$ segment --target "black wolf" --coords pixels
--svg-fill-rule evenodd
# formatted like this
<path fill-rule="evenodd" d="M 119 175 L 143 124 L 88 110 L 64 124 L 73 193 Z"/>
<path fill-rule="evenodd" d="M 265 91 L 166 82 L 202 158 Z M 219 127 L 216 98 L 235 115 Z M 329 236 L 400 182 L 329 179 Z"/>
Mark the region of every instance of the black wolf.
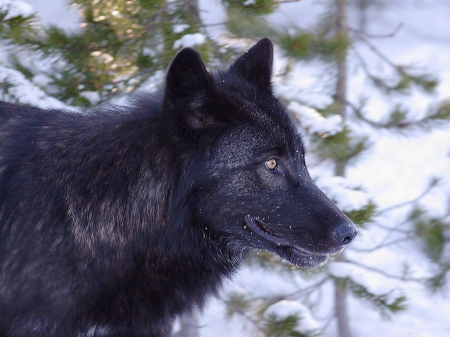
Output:
<path fill-rule="evenodd" d="M 168 70 L 165 89 L 158 95 L 135 98 L 130 107 L 96 108 L 80 113 L 41 109 L 6 103 L 0 103 L 0 336 L 169 336 L 174 317 L 196 306 L 202 306 L 206 296 L 218 290 L 222 280 L 236 271 L 247 252 L 256 249 L 267 250 L 300 267 L 316 267 L 326 262 L 328 255 L 340 252 L 357 234 L 354 225 L 313 183 L 306 168 L 302 141 L 282 104 L 273 94 L 271 80 L 273 47 L 270 39 L 263 39 L 231 65 L 228 70 L 213 74 L 208 71 L 197 51 L 187 48 L 178 53 Z"/>

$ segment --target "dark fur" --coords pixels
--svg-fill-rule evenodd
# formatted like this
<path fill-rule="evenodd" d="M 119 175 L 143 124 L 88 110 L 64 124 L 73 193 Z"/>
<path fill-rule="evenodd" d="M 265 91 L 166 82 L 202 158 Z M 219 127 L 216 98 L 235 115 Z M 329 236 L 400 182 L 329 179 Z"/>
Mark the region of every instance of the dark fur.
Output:
<path fill-rule="evenodd" d="M 0 336 L 169 336 L 174 317 L 196 306 L 202 306 L 207 295 L 217 291 L 223 278 L 231 275 L 238 267 L 245 254 L 253 249 L 266 249 L 301 267 L 313 267 L 324 263 L 328 255 L 339 252 L 356 234 L 354 226 L 312 182 L 305 167 L 302 141 L 281 103 L 273 96 L 271 87 L 272 47 L 270 40 L 263 39 L 233 64 L 228 71 L 212 75 L 206 69 L 198 53 L 188 48 L 181 51 L 170 66 L 164 94 L 135 99 L 132 106 L 108 109 L 96 108 L 80 114 L 5 103 L 0 103 Z M 279 165 L 271 172 L 264 163 L 274 157 Z"/>

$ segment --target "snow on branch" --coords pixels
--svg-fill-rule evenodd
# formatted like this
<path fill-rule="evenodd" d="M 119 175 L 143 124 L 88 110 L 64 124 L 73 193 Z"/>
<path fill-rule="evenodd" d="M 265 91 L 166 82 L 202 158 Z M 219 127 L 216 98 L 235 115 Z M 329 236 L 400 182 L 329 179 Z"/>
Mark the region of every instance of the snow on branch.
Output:
<path fill-rule="evenodd" d="M 316 183 L 343 211 L 348 212 L 362 209 L 368 204 L 370 203 L 370 199 L 369 194 L 353 186 L 349 180 L 343 177 L 337 176 L 323 176 L 315 179 Z"/>
<path fill-rule="evenodd" d="M 179 49 L 185 47 L 191 47 L 196 45 L 200 45 L 206 42 L 206 38 L 207 39 L 205 35 L 201 33 L 197 33 L 193 34 L 187 34 L 185 35 L 180 39 L 174 42 L 174 44 L 173 48 L 175 49 Z"/>
<path fill-rule="evenodd" d="M 5 67 L 0 64 L 0 97 L 4 100 L 12 102 L 18 102 L 28 104 L 43 108 L 53 107 L 58 108 L 66 107 L 63 103 L 53 97 L 49 97 L 46 93 L 33 83 L 28 80 L 22 73 L 16 70 Z"/>
<path fill-rule="evenodd" d="M 340 115 L 334 115 L 327 117 L 325 117 L 316 110 L 314 109 L 298 103 L 299 102 L 291 102 L 289 105 L 289 109 L 295 114 L 298 119 L 300 123 L 309 133 L 314 134 L 318 134 L 322 136 L 329 136 L 334 135 L 342 130 L 343 127 L 342 118 Z"/>
<path fill-rule="evenodd" d="M 0 12 L 5 12 L 7 13 L 5 17 L 3 18 L 5 21 L 13 18 L 20 17 L 27 17 L 33 14 L 34 11 L 32 6 L 26 3 L 21 1 L 11 0 L 0 0 Z"/>
<path fill-rule="evenodd" d="M 320 324 L 316 321 L 311 314 L 309 309 L 304 305 L 296 301 L 288 300 L 281 300 L 268 307 L 264 314 L 265 319 L 269 320 L 272 318 L 276 318 L 277 322 L 283 320 L 291 316 L 301 317 L 297 327 L 295 327 L 295 330 L 300 332 L 305 331 L 314 331 L 320 329 Z"/>
<path fill-rule="evenodd" d="M 368 273 L 366 267 L 361 268 L 361 265 L 350 262 L 331 262 L 328 267 L 329 273 L 334 277 L 341 280 L 346 280 L 347 286 L 354 295 L 360 298 L 368 301 L 378 309 L 383 317 L 390 318 L 389 314 L 404 310 L 406 309 L 406 305 L 407 299 L 399 286 L 398 282 L 402 277 L 390 277 L 386 274 L 378 272 Z"/>

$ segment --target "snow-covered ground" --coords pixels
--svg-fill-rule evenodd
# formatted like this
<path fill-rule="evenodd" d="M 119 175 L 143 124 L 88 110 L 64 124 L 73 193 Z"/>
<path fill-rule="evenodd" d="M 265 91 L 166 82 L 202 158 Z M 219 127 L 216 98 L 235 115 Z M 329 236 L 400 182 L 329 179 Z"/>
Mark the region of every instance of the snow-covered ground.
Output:
<path fill-rule="evenodd" d="M 373 135 L 374 145 L 371 151 L 355 166 L 348 170 L 349 179 L 364 186 L 382 208 L 415 198 L 425 189 L 431 177 L 446 177 L 423 202 L 438 213 L 442 211 L 450 191 L 450 125 L 440 129 L 428 134 L 417 133 L 412 137 L 393 135 L 383 131 Z M 378 49 L 397 63 L 412 63 L 422 69 L 426 69 L 439 77 L 440 83 L 436 95 L 429 98 L 419 93 L 407 97 L 408 104 L 418 115 L 434 102 L 450 97 L 450 2 L 441 0 L 400 0 L 387 4 L 383 10 L 373 10 L 370 15 L 368 31 L 373 34 L 389 34 L 401 23 L 402 27 L 393 38 L 375 40 Z M 404 291 L 409 297 L 408 310 L 395 316 L 391 321 L 381 319 L 377 313 L 359 301 L 350 300 L 351 325 L 355 337 L 448 336 L 450 329 L 450 298 L 432 295 L 415 283 L 403 284 Z M 244 330 L 241 321 L 234 319 L 227 321 L 224 317 L 224 306 L 218 299 L 211 299 L 201 319 L 201 337 L 230 337 L 249 336 L 252 329 Z M 350 258 L 362 260 L 369 265 L 394 273 L 394 266 L 405 258 L 415 262 L 416 273 L 420 274 L 422 266 L 427 265 L 424 256 L 406 245 L 400 245 L 394 249 L 378 251 L 374 253 L 350 253 Z M 289 26 L 307 27 L 314 22 L 320 9 L 315 0 L 303 0 L 299 2 L 283 4 L 276 14 L 271 15 L 270 20 Z M 350 74 L 349 92 L 352 100 L 356 101 L 366 93 L 369 97 L 368 117 L 381 120 L 388 106 L 406 98 L 379 96 L 371 92 L 367 94 L 368 86 L 359 74 L 362 69 L 352 68 Z M 75 29 L 79 23 L 75 11 L 68 11 L 62 0 L 22 0 L 32 5 L 46 22 L 61 25 L 68 29 Z M 252 285 L 253 289 L 276 289 L 279 285 L 276 277 L 262 274 L 259 269 L 245 268 L 227 285 L 227 289 L 234 289 L 244 283 Z M 308 94 L 319 79 L 317 70 L 304 67 L 292 78 L 298 84 L 298 92 Z M 201 0 L 201 6 L 210 23 L 220 22 L 223 18 L 223 11 L 216 0 Z M 355 244 L 359 247 L 374 245 L 380 241 L 381 231 L 375 229 L 361 234 Z M 381 282 L 390 283 L 389 279 L 374 275 L 367 281 L 376 287 Z M 361 52 L 383 69 L 382 63 L 361 46 Z M 328 336 L 335 336 L 335 327 L 331 324 L 327 330 Z M 218 26 L 215 32 L 221 32 Z"/>

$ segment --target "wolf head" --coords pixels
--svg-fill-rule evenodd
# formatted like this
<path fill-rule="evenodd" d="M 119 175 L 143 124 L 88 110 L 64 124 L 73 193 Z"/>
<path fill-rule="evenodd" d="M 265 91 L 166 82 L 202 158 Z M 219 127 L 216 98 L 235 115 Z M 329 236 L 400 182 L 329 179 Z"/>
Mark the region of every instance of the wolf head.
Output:
<path fill-rule="evenodd" d="M 273 59 L 273 45 L 269 39 L 263 39 L 234 62 L 228 70 L 214 74 L 208 72 L 200 56 L 195 50 L 188 48 L 181 50 L 174 59 L 168 71 L 164 100 L 164 110 L 169 119 L 171 137 L 179 144 L 178 159 L 182 177 L 179 185 L 185 189 L 184 198 L 189 201 L 191 217 L 193 222 L 208 240 L 224 242 L 231 249 L 246 251 L 253 249 L 267 250 L 299 267 L 314 267 L 325 263 L 329 255 L 338 253 L 353 240 L 357 233 L 355 226 L 313 182 L 306 169 L 304 145 L 284 106 L 274 95 L 271 82 Z"/>

